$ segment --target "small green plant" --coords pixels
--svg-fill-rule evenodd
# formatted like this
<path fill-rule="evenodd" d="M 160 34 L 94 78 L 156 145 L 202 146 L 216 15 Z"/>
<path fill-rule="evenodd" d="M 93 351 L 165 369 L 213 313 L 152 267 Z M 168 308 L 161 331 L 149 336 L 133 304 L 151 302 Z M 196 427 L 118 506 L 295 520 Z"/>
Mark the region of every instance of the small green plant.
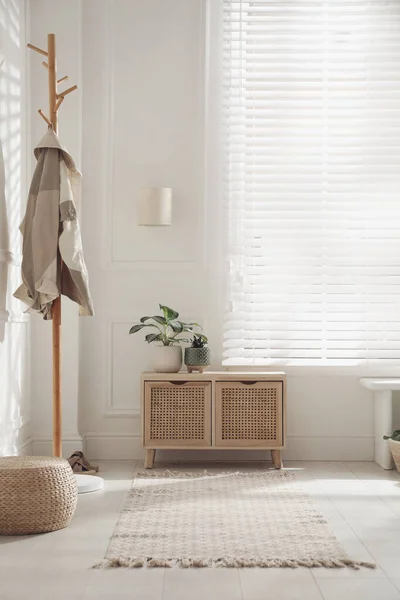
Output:
<path fill-rule="evenodd" d="M 145 340 L 149 343 L 156 342 L 160 342 L 165 346 L 170 346 L 184 342 L 190 342 L 188 338 L 177 337 L 183 333 L 194 333 L 194 328 L 201 329 L 200 325 L 196 323 L 185 323 L 178 320 L 179 314 L 178 312 L 166 306 L 160 304 L 159 306 L 162 312 L 162 316 L 158 315 L 152 316 L 145 316 L 141 318 L 139 323 L 130 328 L 129 334 L 133 334 L 145 328 L 154 328 L 158 331 L 150 333 L 145 336 Z M 207 337 L 201 333 L 197 333 L 196 337 L 207 341 Z"/>
<path fill-rule="evenodd" d="M 396 441 L 400 441 L 400 430 L 395 430 L 392 434 L 391 436 L 383 436 L 383 439 L 387 440 L 388 439 L 392 439 Z"/>
<path fill-rule="evenodd" d="M 204 335 L 194 335 L 193 339 L 191 341 L 191 347 L 194 348 L 202 348 L 207 345 L 208 340 L 206 336 Z"/>

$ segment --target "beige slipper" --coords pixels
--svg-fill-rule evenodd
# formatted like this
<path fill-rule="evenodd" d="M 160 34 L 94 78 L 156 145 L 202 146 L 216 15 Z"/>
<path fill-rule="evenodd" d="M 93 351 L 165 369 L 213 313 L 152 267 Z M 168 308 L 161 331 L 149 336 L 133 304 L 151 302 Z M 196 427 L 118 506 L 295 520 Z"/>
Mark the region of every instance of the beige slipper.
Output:
<path fill-rule="evenodd" d="M 67 459 L 74 473 L 78 473 L 82 474 L 93 475 L 98 472 L 99 468 L 91 465 L 87 460 L 84 455 L 81 451 L 76 451 Z"/>

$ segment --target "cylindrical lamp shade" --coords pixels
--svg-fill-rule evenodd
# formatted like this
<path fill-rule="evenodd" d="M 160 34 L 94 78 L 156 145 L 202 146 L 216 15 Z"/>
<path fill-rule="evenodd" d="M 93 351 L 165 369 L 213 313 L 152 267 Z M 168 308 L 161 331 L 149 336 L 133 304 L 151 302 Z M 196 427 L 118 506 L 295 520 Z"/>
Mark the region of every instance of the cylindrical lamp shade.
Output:
<path fill-rule="evenodd" d="M 138 225 L 145 226 L 164 226 L 171 225 L 172 213 L 172 190 L 169 188 L 144 187 L 139 189 L 138 218 Z"/>

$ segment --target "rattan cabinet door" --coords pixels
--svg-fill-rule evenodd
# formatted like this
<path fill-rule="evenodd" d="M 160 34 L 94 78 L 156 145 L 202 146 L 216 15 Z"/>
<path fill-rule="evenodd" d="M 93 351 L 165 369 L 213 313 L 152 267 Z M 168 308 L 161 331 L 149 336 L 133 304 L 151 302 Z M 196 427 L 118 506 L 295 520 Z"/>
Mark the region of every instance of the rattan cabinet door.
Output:
<path fill-rule="evenodd" d="M 215 412 L 215 445 L 222 447 L 263 447 L 267 448 L 282 447 L 283 443 L 283 396 L 282 392 L 283 386 L 282 382 L 216 382 Z"/>
<path fill-rule="evenodd" d="M 145 412 L 144 425 L 144 434 L 145 446 L 158 448 L 185 447 L 204 447 L 211 446 L 211 382 L 166 382 L 145 382 L 144 408 Z"/>

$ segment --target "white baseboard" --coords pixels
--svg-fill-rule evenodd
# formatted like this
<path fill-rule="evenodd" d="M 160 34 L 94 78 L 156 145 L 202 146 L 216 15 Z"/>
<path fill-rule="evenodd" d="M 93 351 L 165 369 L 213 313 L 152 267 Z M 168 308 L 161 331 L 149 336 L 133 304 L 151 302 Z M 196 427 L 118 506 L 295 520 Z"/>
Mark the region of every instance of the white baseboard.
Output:
<path fill-rule="evenodd" d="M 133 460 L 142 459 L 145 453 L 142 447 L 141 438 L 140 434 L 124 434 L 118 435 L 105 433 L 101 434 L 87 433 L 84 437 L 84 451 L 86 456 L 94 460 Z"/>
<path fill-rule="evenodd" d="M 32 443 L 33 441 L 31 437 L 27 437 L 20 445 L 19 443 L 18 451 L 18 455 L 21 456 L 29 456 L 33 454 L 32 449 Z"/>
<path fill-rule="evenodd" d="M 286 447 L 283 451 L 283 458 L 287 460 L 305 460 L 344 461 L 374 461 L 374 440 L 373 436 L 361 437 L 304 437 L 288 436 Z M 104 433 L 89 433 L 84 436 L 85 442 L 85 454 L 92 460 L 137 460 L 145 458 L 140 434 L 124 434 L 120 435 Z M 157 459 L 164 461 L 184 460 L 197 461 L 212 461 L 265 460 L 266 451 L 256 450 L 164 450 L 157 452 Z"/>
<path fill-rule="evenodd" d="M 34 437 L 31 442 L 31 454 L 35 456 L 52 456 L 53 454 L 52 440 L 51 436 Z M 67 435 L 63 437 L 62 444 L 62 453 L 65 458 L 68 458 L 74 451 L 83 450 L 83 441 L 81 436 L 77 435 Z"/>
<path fill-rule="evenodd" d="M 348 461 L 374 461 L 374 447 L 375 441 L 373 436 L 357 437 L 317 437 L 287 436 L 286 448 L 283 452 L 283 456 L 288 460 L 301 460 Z"/>

